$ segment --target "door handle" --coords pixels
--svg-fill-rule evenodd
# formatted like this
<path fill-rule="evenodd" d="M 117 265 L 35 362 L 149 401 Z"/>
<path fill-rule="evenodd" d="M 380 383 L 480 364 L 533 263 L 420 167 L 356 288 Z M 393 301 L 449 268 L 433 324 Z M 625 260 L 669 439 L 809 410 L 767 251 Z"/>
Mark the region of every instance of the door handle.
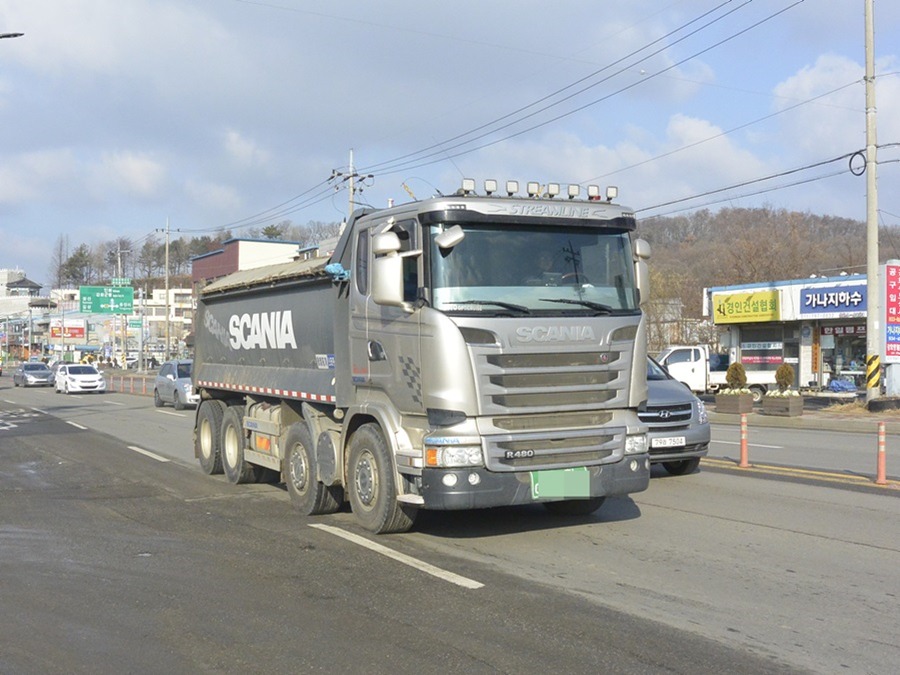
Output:
<path fill-rule="evenodd" d="M 372 340 L 370 340 L 367 345 L 368 361 L 383 361 L 387 359 L 384 349 L 380 342 Z"/>

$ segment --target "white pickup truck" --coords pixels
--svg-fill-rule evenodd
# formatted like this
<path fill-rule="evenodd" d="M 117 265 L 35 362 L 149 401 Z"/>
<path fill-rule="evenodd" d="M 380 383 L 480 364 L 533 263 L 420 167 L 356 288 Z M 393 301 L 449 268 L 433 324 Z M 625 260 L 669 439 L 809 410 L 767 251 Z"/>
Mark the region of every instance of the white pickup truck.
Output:
<path fill-rule="evenodd" d="M 707 345 L 694 345 L 690 346 L 674 345 L 668 347 L 657 357 L 657 361 L 666 368 L 672 377 L 683 383 L 696 393 L 713 393 L 727 387 L 726 374 L 729 363 L 729 355 L 712 353 Z M 753 394 L 755 403 L 760 401 L 768 389 L 775 386 L 775 371 L 747 370 L 747 387 Z"/>

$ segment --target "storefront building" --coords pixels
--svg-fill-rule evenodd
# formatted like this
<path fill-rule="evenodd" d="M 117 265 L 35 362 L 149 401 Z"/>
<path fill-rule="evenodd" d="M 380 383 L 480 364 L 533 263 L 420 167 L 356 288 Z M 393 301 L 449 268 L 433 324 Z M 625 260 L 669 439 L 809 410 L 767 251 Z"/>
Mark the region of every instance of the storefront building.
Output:
<path fill-rule="evenodd" d="M 834 277 L 816 277 L 799 280 L 709 288 L 705 300 L 707 314 L 721 332 L 721 342 L 730 352 L 731 360 L 741 362 L 747 370 L 775 370 L 784 362 L 794 367 L 796 387 L 826 387 L 835 378 L 860 387 L 865 387 L 867 284 L 865 274 Z"/>

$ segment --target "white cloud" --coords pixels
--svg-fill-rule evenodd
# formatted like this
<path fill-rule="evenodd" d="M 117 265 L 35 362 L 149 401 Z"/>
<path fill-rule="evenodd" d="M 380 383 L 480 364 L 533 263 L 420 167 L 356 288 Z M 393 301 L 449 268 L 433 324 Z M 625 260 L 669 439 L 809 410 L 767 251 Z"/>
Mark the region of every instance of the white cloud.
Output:
<path fill-rule="evenodd" d="M 271 153 L 261 148 L 258 144 L 242 135 L 238 130 L 230 129 L 224 133 L 224 143 L 225 149 L 229 156 L 239 163 L 249 167 L 258 167 L 267 163 L 270 159 Z"/>
<path fill-rule="evenodd" d="M 156 195 L 162 187 L 166 178 L 165 167 L 147 154 L 125 151 L 103 153 L 99 164 L 94 166 L 90 182 L 95 193 L 107 199 L 117 197 L 121 194 L 136 198 L 145 199 Z"/>
<path fill-rule="evenodd" d="M 184 188 L 185 192 L 196 208 L 202 211 L 209 210 L 222 214 L 229 214 L 233 217 L 239 212 L 243 205 L 240 196 L 233 187 L 200 181 L 191 179 L 187 181 Z"/>

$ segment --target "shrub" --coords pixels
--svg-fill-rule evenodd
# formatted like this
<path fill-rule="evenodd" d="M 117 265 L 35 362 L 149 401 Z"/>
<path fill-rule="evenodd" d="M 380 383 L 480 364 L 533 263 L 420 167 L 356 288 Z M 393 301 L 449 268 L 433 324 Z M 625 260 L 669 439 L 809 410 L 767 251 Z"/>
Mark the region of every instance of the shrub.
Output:
<path fill-rule="evenodd" d="M 784 392 L 791 388 L 794 382 L 794 376 L 795 372 L 793 368 L 790 364 L 784 363 L 778 367 L 775 374 L 775 378 L 779 391 Z"/>
<path fill-rule="evenodd" d="M 733 390 L 743 389 L 747 382 L 746 372 L 744 367 L 740 362 L 735 362 L 730 364 L 726 372 L 726 382 L 729 388 Z"/>

